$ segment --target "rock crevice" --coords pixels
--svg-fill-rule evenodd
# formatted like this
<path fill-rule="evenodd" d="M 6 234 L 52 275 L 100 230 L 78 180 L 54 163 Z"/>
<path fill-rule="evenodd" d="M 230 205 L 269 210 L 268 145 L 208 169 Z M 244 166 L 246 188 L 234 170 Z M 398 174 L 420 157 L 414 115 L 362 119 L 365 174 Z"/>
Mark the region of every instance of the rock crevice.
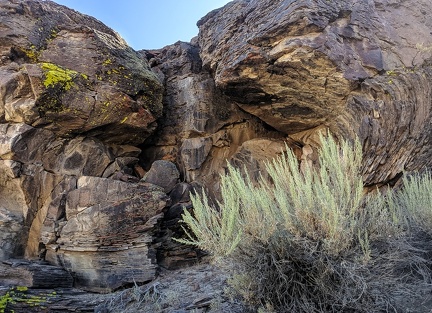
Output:
<path fill-rule="evenodd" d="M 12 258 L 42 259 L 62 268 L 73 277 L 75 286 L 91 291 L 108 292 L 134 282 L 144 282 L 154 279 L 158 267 L 177 268 L 193 263 L 200 258 L 202 252 L 178 244 L 171 239 L 184 233 L 178 222 L 183 211 L 192 209 L 189 192 L 205 187 L 211 196 L 218 198 L 220 174 L 225 174 L 228 163 L 245 169 L 254 180 L 265 177 L 264 162 L 288 148 L 303 162 L 315 162 L 320 132 L 328 130 L 337 138 L 361 137 L 364 153 L 362 172 L 365 185 L 370 187 L 396 183 L 403 173 L 431 168 L 432 97 L 432 9 L 428 0 L 401 0 L 331 1 L 235 0 L 198 21 L 199 35 L 189 43 L 179 42 L 157 50 L 133 51 L 118 34 L 95 19 L 50 1 L 30 0 L 0 0 L 0 261 Z M 18 271 L 28 278 L 30 265 Z"/>

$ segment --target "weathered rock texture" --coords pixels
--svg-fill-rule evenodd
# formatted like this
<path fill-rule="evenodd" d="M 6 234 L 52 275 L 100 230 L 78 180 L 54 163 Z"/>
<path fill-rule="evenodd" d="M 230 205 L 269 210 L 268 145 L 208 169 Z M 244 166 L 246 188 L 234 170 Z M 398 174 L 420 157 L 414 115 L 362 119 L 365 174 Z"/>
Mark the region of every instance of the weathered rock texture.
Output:
<path fill-rule="evenodd" d="M 46 246 L 46 260 L 54 264 L 65 267 L 69 271 L 74 273 L 75 285 L 93 291 L 111 291 L 133 281 L 143 282 L 152 280 L 156 273 L 156 250 L 152 247 L 154 226 L 162 216 L 162 211 L 168 199 L 162 188 L 149 184 L 135 184 L 104 178 L 81 176 L 77 183 L 77 188 L 69 193 L 66 201 L 65 210 L 66 221 L 58 223 L 58 230 L 51 226 L 55 219 L 45 223 L 41 233 L 43 237 L 39 240 Z"/>
<path fill-rule="evenodd" d="M 133 50 L 113 31 L 95 19 L 49 1 L 8 1 L 0 0 L 0 261 L 13 257 L 41 258 L 63 267 L 75 277 L 75 285 L 96 291 L 109 291 L 128 283 L 152 280 L 156 272 L 156 252 L 152 247 L 154 226 L 160 218 L 168 199 L 165 193 L 154 185 L 136 184 L 140 179 L 134 175 L 141 150 L 135 146 L 144 141 L 155 129 L 162 112 L 162 85 L 141 55 Z"/>
<path fill-rule="evenodd" d="M 431 151 L 429 141 L 431 133 L 431 88 L 432 24 L 431 19 L 432 9 L 428 0 L 416 1 L 406 0 L 330 1 L 322 0 L 314 1 L 253 0 L 249 1 L 233 1 L 223 8 L 210 13 L 199 22 L 200 34 L 198 39 L 203 66 L 212 73 L 217 86 L 244 110 L 258 117 L 276 129 L 288 135 L 303 145 L 321 128 L 328 128 L 337 136 L 361 135 L 365 151 L 364 174 L 366 184 L 378 184 L 390 181 L 395 178 L 404 170 L 417 170 L 431 165 Z"/>
<path fill-rule="evenodd" d="M 54 288 L 71 288 L 73 284 L 73 279 L 69 272 L 62 268 L 46 264 L 26 262 L 27 261 L 16 261 L 12 260 L 9 262 L 0 263 L 0 278 L 3 286 L 12 286 L 30 287 L 43 289 Z"/>
<path fill-rule="evenodd" d="M 421 170 L 432 165 L 431 139 L 432 131 L 432 7 L 428 0 L 344 0 L 236 0 L 210 13 L 198 22 L 200 33 L 191 43 L 178 42 L 159 50 L 134 51 L 113 31 L 94 19 L 49 1 L 29 0 L 0 0 L 0 260 L 16 257 L 41 258 L 66 269 L 80 287 L 95 291 L 110 291 L 129 283 L 154 279 L 158 264 L 170 268 L 177 268 L 198 260 L 201 252 L 178 244 L 171 239 L 182 234 L 178 221 L 184 209 L 191 209 L 189 191 L 203 187 L 217 198 L 219 190 L 219 175 L 225 173 L 227 162 L 242 167 L 256 180 L 264 174 L 264 162 L 288 147 L 304 162 L 315 162 L 319 131 L 328 130 L 337 137 L 361 137 L 364 150 L 363 176 L 366 185 L 373 186 L 396 182 L 403 171 Z"/>
<path fill-rule="evenodd" d="M 26 313 L 30 312 L 35 313 L 43 313 L 48 312 L 52 313 L 75 312 L 79 313 L 88 312 L 94 312 L 96 307 L 106 301 L 110 301 L 107 294 L 99 294 L 89 293 L 82 290 L 71 288 L 56 288 L 34 289 L 26 288 L 22 286 L 16 287 L 0 288 L 0 297 L 2 300 L 2 308 L 4 308 L 4 312 Z"/>
<path fill-rule="evenodd" d="M 0 105 L 0 121 L 12 123 L 24 123 L 34 126 L 42 126 L 58 135 L 71 136 L 81 133 L 90 134 L 109 142 L 120 143 L 139 143 L 148 136 L 156 125 L 155 121 L 160 115 L 162 109 L 160 99 L 162 90 L 159 82 L 146 63 L 139 59 L 138 54 L 134 51 L 111 29 L 94 19 L 48 1 L 1 1 L 2 10 L 1 75 L 2 95 Z"/>
<path fill-rule="evenodd" d="M 242 111 L 234 101 L 223 94 L 216 86 L 211 73 L 202 68 L 202 63 L 199 55 L 200 51 L 199 46 L 187 43 L 180 42 L 157 51 L 143 51 L 143 55 L 148 59 L 153 69 L 164 82 L 165 87 L 163 116 L 160 120 L 159 126 L 154 135 L 149 138 L 143 146 L 143 152 L 144 162 L 149 166 L 152 160 L 166 158 L 177 162 L 183 178 L 187 181 L 206 186 L 213 192 L 217 193 L 219 176 L 224 173 L 227 161 L 237 154 L 244 143 L 256 138 L 277 139 L 281 142 L 285 136 L 267 125 L 256 117 Z M 275 154 L 269 153 L 269 157 Z"/>

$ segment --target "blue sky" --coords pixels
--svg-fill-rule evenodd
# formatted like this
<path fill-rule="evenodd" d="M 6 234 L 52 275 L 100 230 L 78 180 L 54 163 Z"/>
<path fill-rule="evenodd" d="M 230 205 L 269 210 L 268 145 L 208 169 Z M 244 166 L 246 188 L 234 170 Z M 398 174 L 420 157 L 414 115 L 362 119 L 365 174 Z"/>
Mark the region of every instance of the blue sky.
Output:
<path fill-rule="evenodd" d="M 190 39 L 198 34 L 198 29 L 195 24 L 199 19 L 212 10 L 220 7 L 231 1 L 229 0 L 126 0 L 121 1 L 117 0 L 54 0 L 55 2 L 69 7 L 78 11 L 92 16 L 98 19 L 116 31 L 136 50 L 161 48 L 169 44 L 172 44 L 179 40 L 184 41 L 190 41 Z"/>

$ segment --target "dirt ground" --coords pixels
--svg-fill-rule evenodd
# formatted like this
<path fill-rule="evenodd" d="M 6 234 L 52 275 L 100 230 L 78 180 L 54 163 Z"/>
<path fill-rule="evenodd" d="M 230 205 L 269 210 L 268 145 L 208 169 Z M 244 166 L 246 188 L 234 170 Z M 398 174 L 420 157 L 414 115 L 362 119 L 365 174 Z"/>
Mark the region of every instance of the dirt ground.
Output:
<path fill-rule="evenodd" d="M 121 312 L 130 313 L 136 312 L 155 313 L 202 313 L 206 312 L 215 313 L 221 312 L 232 313 L 242 313 L 247 311 L 237 300 L 230 298 L 226 282 L 227 277 L 222 271 L 215 266 L 207 263 L 202 263 L 183 269 L 174 271 L 162 270 L 157 279 L 148 284 L 140 286 L 135 286 L 129 289 L 115 293 L 110 300 L 99 306 L 95 309 L 95 313 Z"/>

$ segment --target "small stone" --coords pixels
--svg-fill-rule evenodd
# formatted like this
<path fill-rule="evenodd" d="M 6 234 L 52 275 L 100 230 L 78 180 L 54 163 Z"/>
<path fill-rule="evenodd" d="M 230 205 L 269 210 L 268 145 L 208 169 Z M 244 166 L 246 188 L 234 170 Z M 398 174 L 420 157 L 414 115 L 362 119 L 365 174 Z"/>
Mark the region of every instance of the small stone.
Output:
<path fill-rule="evenodd" d="M 190 200 L 190 192 L 192 191 L 192 187 L 190 184 L 183 182 L 177 184 L 169 194 L 171 198 L 172 204 L 174 204 L 182 202 L 189 202 Z"/>
<path fill-rule="evenodd" d="M 180 174 L 175 164 L 169 161 L 163 160 L 156 160 L 152 165 L 150 169 L 141 180 L 141 181 L 153 184 L 164 188 L 165 192 L 168 193 L 173 189 L 179 180 Z"/>

